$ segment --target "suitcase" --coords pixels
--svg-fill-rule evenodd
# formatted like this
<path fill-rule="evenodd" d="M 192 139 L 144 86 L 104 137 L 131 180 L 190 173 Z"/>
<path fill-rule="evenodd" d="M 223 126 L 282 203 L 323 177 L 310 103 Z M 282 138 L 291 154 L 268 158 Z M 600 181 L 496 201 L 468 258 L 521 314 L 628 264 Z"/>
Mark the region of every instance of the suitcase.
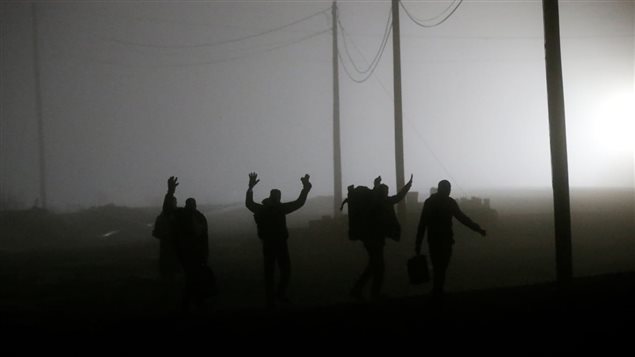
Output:
<path fill-rule="evenodd" d="M 417 255 L 417 256 L 410 258 L 407 263 L 408 272 L 410 283 L 416 285 L 426 283 L 430 281 L 430 276 L 427 259 L 426 255 Z"/>

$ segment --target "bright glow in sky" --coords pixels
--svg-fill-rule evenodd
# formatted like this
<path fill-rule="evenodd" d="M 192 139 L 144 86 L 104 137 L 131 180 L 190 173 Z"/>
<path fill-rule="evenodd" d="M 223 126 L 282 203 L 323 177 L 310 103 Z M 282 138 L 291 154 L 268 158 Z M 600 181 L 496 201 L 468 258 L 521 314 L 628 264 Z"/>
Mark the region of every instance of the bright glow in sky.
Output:
<path fill-rule="evenodd" d="M 601 149 L 610 153 L 619 152 L 631 152 L 635 151 L 635 95 L 632 93 L 619 93 L 607 95 L 607 97 L 598 101 L 598 108 L 593 118 L 594 122 L 595 144 Z"/>

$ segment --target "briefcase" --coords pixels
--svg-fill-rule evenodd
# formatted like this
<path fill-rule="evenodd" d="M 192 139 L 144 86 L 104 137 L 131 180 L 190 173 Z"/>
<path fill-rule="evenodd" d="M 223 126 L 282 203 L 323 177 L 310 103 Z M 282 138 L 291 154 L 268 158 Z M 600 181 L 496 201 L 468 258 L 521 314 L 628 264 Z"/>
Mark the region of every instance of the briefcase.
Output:
<path fill-rule="evenodd" d="M 410 283 L 416 285 L 426 283 L 430 281 L 430 276 L 427 259 L 426 255 L 418 255 L 409 259 L 407 263 L 408 272 Z"/>

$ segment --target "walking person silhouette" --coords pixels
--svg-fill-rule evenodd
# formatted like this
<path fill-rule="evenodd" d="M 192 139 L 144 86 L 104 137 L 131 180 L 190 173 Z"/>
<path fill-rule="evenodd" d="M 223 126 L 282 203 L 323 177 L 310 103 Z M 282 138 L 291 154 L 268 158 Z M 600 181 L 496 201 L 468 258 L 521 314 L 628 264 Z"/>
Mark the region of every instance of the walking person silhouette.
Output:
<path fill-rule="evenodd" d="M 384 258 L 384 249 L 386 236 L 398 241 L 401 232 L 399 223 L 395 214 L 393 206 L 405 198 L 412 185 L 412 174 L 410 180 L 396 195 L 388 196 L 389 189 L 387 185 L 381 183 L 381 175 L 374 180 L 374 186 L 370 198 L 363 203 L 372 207 L 365 207 L 367 214 L 360 223 L 366 226 L 361 230 L 364 232 L 359 238 L 362 242 L 368 254 L 368 263 L 352 289 L 350 295 L 359 300 L 363 300 L 363 289 L 368 282 L 372 277 L 371 292 L 371 300 L 379 300 L 382 298 L 381 291 L 383 284 L 385 267 Z M 351 214 L 349 206 L 349 215 Z"/>
<path fill-rule="evenodd" d="M 428 233 L 428 239 L 429 253 L 433 270 L 433 285 L 432 294 L 434 298 L 439 298 L 443 296 L 446 277 L 446 273 L 451 257 L 454 242 L 452 226 L 452 219 L 453 217 L 472 230 L 486 237 L 486 231 L 461 211 L 455 200 L 450 197 L 451 187 L 450 181 L 443 180 L 438 183 L 437 193 L 432 194 L 429 198 L 425 200 L 420 218 L 416 238 L 415 251 L 417 255 L 421 254 L 421 245 L 426 232 Z"/>
<path fill-rule="evenodd" d="M 287 290 L 289 284 L 291 271 L 291 264 L 287 242 L 289 235 L 286 222 L 286 215 L 296 211 L 304 205 L 312 185 L 309 180 L 310 176 L 308 174 L 301 178 L 302 188 L 299 197 L 294 201 L 281 203 L 281 192 L 277 189 L 272 189 L 268 198 L 264 199 L 261 204 L 255 203 L 253 199 L 253 187 L 260 181 L 256 173 L 252 171 L 249 175 L 249 185 L 246 194 L 246 206 L 254 215 L 258 236 L 262 242 L 266 300 L 266 306 L 273 309 L 276 305 L 276 300 L 288 303 Z M 278 265 L 280 276 L 277 288 L 274 292 L 274 273 L 276 264 Z"/>
<path fill-rule="evenodd" d="M 170 219 L 170 225 L 169 230 L 172 236 L 172 245 L 185 274 L 185 284 L 182 299 L 182 307 L 184 312 L 189 312 L 192 307 L 204 311 L 206 298 L 216 294 L 216 284 L 213 272 L 208 265 L 209 252 L 208 239 L 208 225 L 205 216 L 197 210 L 196 199 L 188 198 L 185 203 L 185 207 L 177 207 L 174 195 L 176 188 L 179 184 L 177 179 L 173 176 L 168 179 L 168 191 L 165 196 L 163 210 Z"/>

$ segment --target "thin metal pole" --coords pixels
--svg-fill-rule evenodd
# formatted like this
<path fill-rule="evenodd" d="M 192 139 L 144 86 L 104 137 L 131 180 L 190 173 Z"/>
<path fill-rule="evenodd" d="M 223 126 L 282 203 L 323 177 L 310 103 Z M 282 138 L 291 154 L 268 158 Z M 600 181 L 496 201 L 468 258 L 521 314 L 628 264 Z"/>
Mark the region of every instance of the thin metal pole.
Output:
<path fill-rule="evenodd" d="M 393 21 L 392 25 L 393 41 L 393 59 L 394 81 L 394 112 L 395 128 L 394 132 L 395 136 L 395 150 L 396 180 L 397 190 L 401 189 L 405 184 L 404 163 L 403 134 L 402 92 L 401 77 L 400 31 L 399 0 L 392 0 L 392 17 Z M 403 199 L 398 206 L 398 213 L 402 223 L 405 222 L 406 212 L 406 203 Z"/>
<path fill-rule="evenodd" d="M 38 140 L 40 188 L 40 197 L 42 208 L 47 209 L 48 205 L 46 187 L 46 172 L 45 151 L 44 128 L 43 120 L 42 99 L 40 59 L 38 37 L 38 27 L 37 4 L 33 1 L 31 5 L 32 13 L 32 32 L 33 38 L 32 42 L 33 46 L 33 65 L 34 77 L 36 114 L 37 118 L 38 136 Z"/>
<path fill-rule="evenodd" d="M 341 165 L 340 120 L 339 83 L 338 39 L 337 16 L 337 4 L 333 1 L 332 8 L 332 37 L 333 85 L 333 152 L 334 174 L 334 205 L 333 207 L 334 217 L 340 216 L 340 205 L 342 201 L 342 169 Z"/>
<path fill-rule="evenodd" d="M 565 117 L 560 43 L 558 0 L 543 0 L 544 33 L 545 41 L 546 69 L 551 155 L 552 179 L 554 209 L 557 280 L 561 283 L 568 283 L 572 277 L 572 260 L 571 221 L 568 170 Z"/>

